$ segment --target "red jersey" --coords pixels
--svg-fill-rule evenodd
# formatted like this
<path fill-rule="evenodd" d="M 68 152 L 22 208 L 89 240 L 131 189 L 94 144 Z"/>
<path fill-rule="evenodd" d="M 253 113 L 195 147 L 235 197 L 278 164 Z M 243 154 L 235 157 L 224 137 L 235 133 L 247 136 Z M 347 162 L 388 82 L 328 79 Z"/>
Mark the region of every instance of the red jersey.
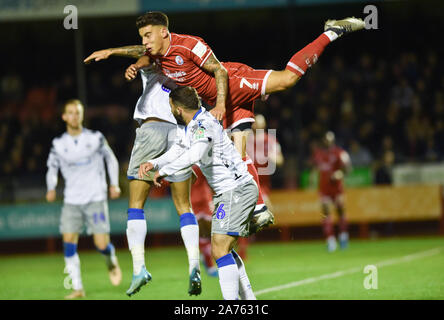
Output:
<path fill-rule="evenodd" d="M 271 176 L 274 172 L 276 164 L 270 163 L 270 155 L 277 155 L 277 153 L 281 153 L 281 147 L 279 143 L 273 135 L 268 135 L 266 131 L 257 131 L 253 134 L 250 134 L 247 141 L 246 148 L 247 153 L 257 169 L 259 177 L 259 181 L 261 186 L 261 191 L 263 195 L 268 196 L 271 190 Z"/>
<path fill-rule="evenodd" d="M 319 171 L 319 190 L 322 195 L 335 195 L 343 192 L 343 179 L 337 180 L 331 180 L 332 175 L 336 170 L 343 169 L 346 164 L 341 160 L 341 154 L 346 151 L 341 148 L 337 146 L 333 146 L 327 149 L 319 148 L 315 149 L 312 160 L 318 169 Z"/>
<path fill-rule="evenodd" d="M 147 53 L 148 56 L 159 65 L 163 73 L 181 86 L 189 86 L 195 88 L 200 96 L 210 105 L 214 106 L 217 96 L 217 89 L 214 75 L 207 73 L 202 67 L 213 52 L 211 48 L 205 42 L 202 38 L 194 36 L 170 33 L 170 45 L 166 53 L 162 56 L 153 56 Z M 227 69 L 228 75 L 228 91 L 226 104 L 228 123 L 224 121 L 225 127 L 228 127 L 234 123 L 242 119 L 248 119 L 248 122 L 254 122 L 253 101 L 265 95 L 265 84 L 271 70 L 256 70 L 244 64 L 231 62 L 223 62 L 222 65 Z M 232 115 L 237 109 L 241 109 L 237 115 Z"/>
<path fill-rule="evenodd" d="M 213 194 L 212 190 L 208 184 L 206 179 L 197 165 L 193 165 L 193 171 L 196 173 L 197 179 L 191 187 L 191 202 L 193 210 L 196 216 L 204 214 L 211 216 L 212 214 L 212 198 Z"/>

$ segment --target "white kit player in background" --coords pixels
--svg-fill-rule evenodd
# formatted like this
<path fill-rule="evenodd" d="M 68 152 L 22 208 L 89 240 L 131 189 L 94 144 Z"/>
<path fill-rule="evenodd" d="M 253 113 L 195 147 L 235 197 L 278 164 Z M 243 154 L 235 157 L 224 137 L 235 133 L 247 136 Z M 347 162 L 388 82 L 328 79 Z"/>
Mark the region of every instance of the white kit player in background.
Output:
<path fill-rule="evenodd" d="M 242 299 L 255 299 L 242 259 L 233 249 L 239 236 L 244 237 L 248 236 L 250 221 L 254 211 L 258 196 L 258 188 L 241 157 L 221 125 L 214 117 L 202 107 L 199 98 L 195 89 L 190 87 L 179 87 L 171 91 L 170 96 L 171 110 L 177 121 L 185 123 L 186 127 L 181 131 L 182 135 L 170 149 L 163 155 L 142 164 L 139 169 L 139 178 L 148 174 L 152 174 L 152 170 L 157 170 L 154 175 L 154 185 L 159 186 L 160 180 L 181 170 L 189 168 L 194 164 L 198 165 L 215 194 L 214 199 L 215 209 L 212 219 L 211 243 L 213 257 L 216 261 L 218 267 L 219 281 L 223 297 L 227 300 Z"/>
<path fill-rule="evenodd" d="M 133 262 L 133 272 L 132 281 L 126 295 L 131 296 L 139 291 L 141 287 L 148 283 L 152 278 L 145 265 L 145 240 L 147 233 L 147 223 L 145 217 L 144 207 L 153 183 L 153 176 L 138 177 L 138 171 L 140 164 L 150 159 L 158 157 L 165 153 L 173 144 L 176 138 L 178 125 L 172 113 L 169 103 L 169 92 L 177 86 L 158 71 L 155 65 L 142 69 L 135 64 L 134 68 L 140 71 L 143 83 L 143 92 L 136 105 L 133 118 L 139 123 L 140 127 L 136 129 L 136 136 L 129 163 L 127 173 L 129 181 L 129 201 L 127 227 L 127 239 Z M 189 279 L 188 294 L 193 295 L 200 295 L 201 289 L 199 239 L 199 228 L 190 203 L 190 194 L 192 170 L 188 168 L 166 178 L 170 183 L 172 198 L 177 212 L 180 218 L 180 231 L 187 253 L 189 265 L 188 269 Z"/>
<path fill-rule="evenodd" d="M 65 181 L 64 200 L 60 221 L 60 231 L 63 237 L 64 252 L 66 268 L 72 281 L 72 293 L 64 297 L 68 299 L 80 298 L 85 296 L 81 278 L 80 261 L 77 251 L 78 238 L 86 224 L 88 235 L 93 234 L 94 243 L 97 249 L 105 258 L 111 283 L 116 286 L 120 284 L 122 277 L 114 247 L 110 241 L 110 225 L 107 198 L 108 191 L 106 178 L 104 161 L 105 161 L 110 182 L 109 192 L 112 199 L 120 197 L 119 180 L 118 182 L 119 168 L 118 162 L 102 133 L 84 128 L 82 124 L 83 120 L 84 108 L 80 100 L 70 100 L 65 103 L 62 119 L 66 124 L 67 131 L 53 140 L 47 163 L 48 169 L 46 176 L 47 190 L 46 198 L 49 203 L 56 200 L 56 188 L 58 181 L 58 171 L 60 170 Z"/>

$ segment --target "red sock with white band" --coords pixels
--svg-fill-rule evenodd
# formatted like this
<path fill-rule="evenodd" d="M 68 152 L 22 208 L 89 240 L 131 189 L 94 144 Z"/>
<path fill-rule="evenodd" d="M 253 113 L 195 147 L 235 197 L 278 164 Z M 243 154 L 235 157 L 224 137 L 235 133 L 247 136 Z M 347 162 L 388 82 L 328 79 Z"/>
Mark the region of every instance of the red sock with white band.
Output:
<path fill-rule="evenodd" d="M 336 39 L 338 35 L 332 31 L 327 31 L 322 34 L 319 37 L 302 49 L 295 54 L 293 56 L 287 64 L 286 69 L 300 76 L 304 75 L 307 69 L 316 63 L 316 62 L 323 51 L 328 44 Z"/>

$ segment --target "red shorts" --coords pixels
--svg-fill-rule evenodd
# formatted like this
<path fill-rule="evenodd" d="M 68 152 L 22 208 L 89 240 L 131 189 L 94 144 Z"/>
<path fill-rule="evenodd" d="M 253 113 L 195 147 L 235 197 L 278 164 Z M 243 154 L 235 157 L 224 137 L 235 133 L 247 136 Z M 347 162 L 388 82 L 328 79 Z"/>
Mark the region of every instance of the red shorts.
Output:
<path fill-rule="evenodd" d="M 254 101 L 260 98 L 266 99 L 265 90 L 267 80 L 272 70 L 256 70 L 242 63 L 230 62 L 223 62 L 222 65 L 227 69 L 228 75 L 228 94 L 226 104 L 226 113 L 223 123 L 224 129 L 232 129 L 243 123 L 250 122 L 254 122 Z"/>

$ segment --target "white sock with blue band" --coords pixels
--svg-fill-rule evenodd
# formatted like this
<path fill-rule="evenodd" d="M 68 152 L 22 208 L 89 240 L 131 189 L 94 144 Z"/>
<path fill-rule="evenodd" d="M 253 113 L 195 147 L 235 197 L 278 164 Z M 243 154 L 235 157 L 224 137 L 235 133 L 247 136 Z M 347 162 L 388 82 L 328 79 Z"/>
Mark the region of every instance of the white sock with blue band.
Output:
<path fill-rule="evenodd" d="M 228 253 L 228 254 L 223 256 L 216 260 L 216 263 L 218 267 L 219 282 L 224 300 L 238 300 L 239 284 L 239 272 L 238 267 L 234 258 L 232 254 Z"/>
<path fill-rule="evenodd" d="M 82 290 L 83 288 L 81 277 L 80 265 L 80 261 L 79 257 L 77 253 L 77 244 L 73 243 L 64 242 L 64 258 L 66 267 L 65 268 L 65 274 L 67 271 L 72 282 L 72 289 L 77 290 Z"/>
<path fill-rule="evenodd" d="M 245 266 L 242 259 L 241 258 L 234 249 L 231 252 L 237 265 L 239 272 L 239 293 L 241 300 L 256 300 L 256 298 L 252 289 L 248 276 L 246 272 Z"/>
<path fill-rule="evenodd" d="M 133 263 L 133 272 L 135 275 L 139 274 L 143 266 L 145 266 L 145 258 L 144 254 L 145 244 L 145 240 L 147 232 L 147 227 L 143 209 L 130 208 L 128 211 L 128 217 L 126 234 L 127 234 L 128 245 L 131 252 Z"/>
<path fill-rule="evenodd" d="M 180 230 L 181 234 L 187 253 L 189 264 L 189 275 L 192 271 L 195 267 L 200 271 L 200 265 L 199 242 L 199 227 L 196 218 L 194 214 L 190 212 L 180 215 Z"/>

